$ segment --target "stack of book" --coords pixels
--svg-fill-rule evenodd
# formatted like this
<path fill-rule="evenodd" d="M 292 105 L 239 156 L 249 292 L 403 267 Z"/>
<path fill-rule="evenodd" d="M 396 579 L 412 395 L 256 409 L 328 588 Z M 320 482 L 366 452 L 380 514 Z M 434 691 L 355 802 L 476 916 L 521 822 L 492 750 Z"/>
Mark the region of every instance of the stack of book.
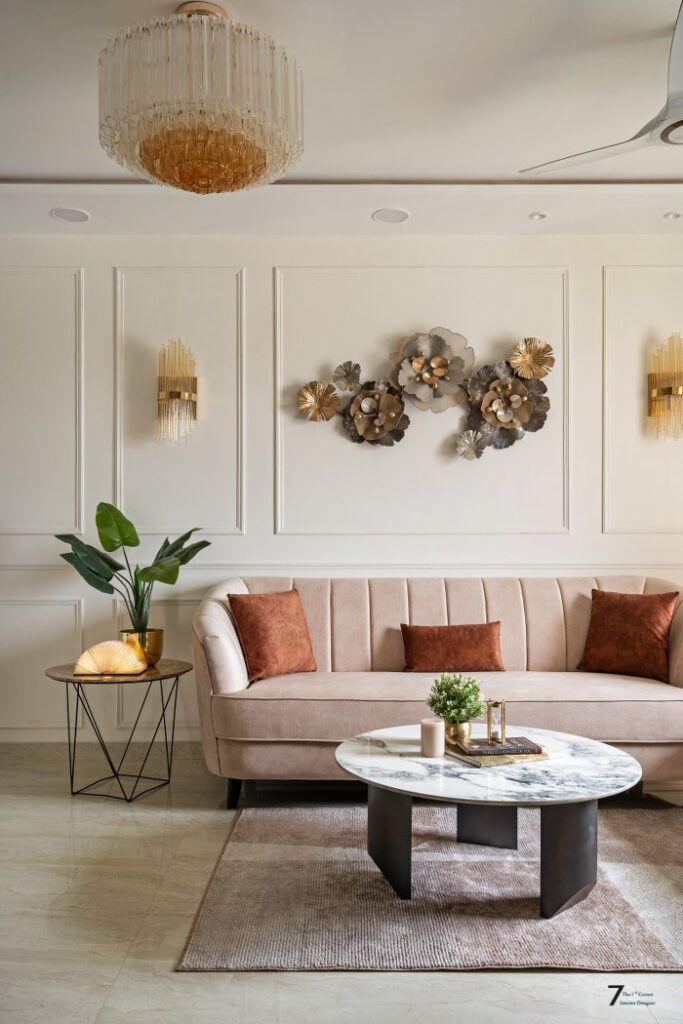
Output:
<path fill-rule="evenodd" d="M 498 742 L 489 743 L 487 739 L 471 739 L 466 743 L 446 743 L 446 755 L 469 764 L 474 767 L 496 766 L 500 765 L 542 760 L 547 759 L 547 754 L 542 747 L 525 737 L 507 737 L 504 743 Z"/>

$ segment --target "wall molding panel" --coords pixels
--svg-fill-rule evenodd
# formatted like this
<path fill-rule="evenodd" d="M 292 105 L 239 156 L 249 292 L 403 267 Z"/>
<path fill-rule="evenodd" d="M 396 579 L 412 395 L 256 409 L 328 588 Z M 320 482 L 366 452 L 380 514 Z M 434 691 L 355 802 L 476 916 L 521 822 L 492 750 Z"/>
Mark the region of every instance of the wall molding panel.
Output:
<path fill-rule="evenodd" d="M 49 537 L 56 533 L 68 532 L 82 535 L 84 531 L 84 420 L 83 407 L 84 385 L 84 285 L 85 271 L 83 267 L 0 265 L 0 281 L 5 277 L 65 278 L 72 293 L 66 306 L 71 308 L 74 330 L 65 361 L 65 370 L 73 385 L 73 424 L 70 432 L 73 440 L 73 493 L 72 503 L 73 515 L 70 522 L 57 521 L 48 526 L 38 528 L 2 527 L 3 516 L 0 511 L 0 536 L 15 537 Z M 33 372 L 36 366 L 42 364 L 38 345 L 46 340 L 43 333 L 31 339 L 36 356 L 30 365 L 31 377 L 23 386 L 16 389 L 26 406 L 37 397 L 37 387 L 45 390 L 54 398 L 59 396 L 59 381 L 52 377 L 40 382 Z M 34 308 L 37 315 L 49 316 L 50 300 L 36 292 Z M 8 424 L 3 430 L 14 443 L 21 428 L 17 423 Z M 0 303 L 8 314 L 12 313 L 12 296 L 8 301 Z M 10 338 L 5 337 L 5 345 L 12 341 L 10 328 Z M 3 488 L 6 492 L 8 481 L 5 477 Z M 29 460 L 29 456 L 24 450 L 23 457 Z M 55 335 L 49 335 L 51 344 Z"/>
<path fill-rule="evenodd" d="M 173 276 L 179 273 L 223 272 L 234 278 L 234 345 L 235 393 L 233 427 L 234 431 L 234 496 L 230 510 L 226 509 L 226 516 L 232 520 L 232 525 L 227 526 L 221 522 L 204 526 L 206 533 L 216 536 L 242 535 L 245 531 L 245 331 L 246 274 L 245 267 L 156 265 L 152 266 L 131 266 L 114 268 L 115 290 L 115 328 L 114 475 L 114 503 L 123 508 L 125 504 L 125 349 L 126 317 L 125 313 L 126 275 L 139 274 L 160 274 Z M 139 531 L 146 536 L 163 536 L 169 533 L 179 533 L 188 528 L 180 524 L 165 526 L 152 524 Z M 202 364 L 199 360 L 199 414 L 201 419 L 202 389 Z M 170 338 L 160 335 L 155 339 L 156 351 Z M 184 339 L 194 349 L 192 336 Z"/>
<path fill-rule="evenodd" d="M 558 312 L 558 337 L 553 338 L 553 344 L 562 370 L 561 403 L 555 402 L 552 410 L 561 422 L 559 445 L 562 463 L 561 480 L 561 508 L 556 527 L 529 528 L 509 526 L 502 522 L 487 526 L 451 527 L 428 527 L 429 533 L 444 536 L 555 535 L 570 532 L 570 467 L 569 332 L 569 270 L 567 266 L 511 264 L 507 265 L 433 264 L 415 266 L 409 265 L 383 264 L 364 266 L 353 265 L 335 266 L 277 266 L 273 268 L 274 308 L 273 330 L 274 334 L 274 528 L 276 534 L 294 536 L 351 536 L 355 537 L 396 536 L 419 536 L 426 532 L 425 517 L 415 516 L 416 527 L 396 528 L 389 522 L 374 528 L 329 528 L 324 525 L 313 528 L 290 526 L 286 520 L 287 479 L 286 474 L 286 422 L 295 415 L 283 396 L 288 388 L 284 372 L 285 353 L 287 349 L 285 318 L 285 280 L 288 272 L 332 272 L 359 271 L 420 272 L 479 272 L 483 274 L 537 272 L 544 276 L 558 276 L 561 282 L 560 308 Z M 356 357 L 352 341 L 330 361 L 330 371 L 337 362 Z M 475 339 L 467 337 L 475 349 L 475 368 L 487 362 L 487 355 Z M 430 415 L 413 408 L 407 403 L 406 408 L 412 423 Z M 389 468 L 380 464 L 375 467 L 359 465 L 358 474 L 361 480 L 365 473 Z M 399 449 L 405 454 L 416 440 L 410 433 L 400 444 Z M 339 437 L 329 437 L 330 461 L 334 461 L 336 446 L 341 443 Z M 493 459 L 498 453 L 488 452 L 476 467 L 481 473 L 487 454 L 491 459 L 488 470 L 493 473 Z M 391 459 L 394 449 L 372 453 L 378 458 Z M 309 429 L 334 430 L 333 424 L 311 424 Z M 317 369 L 311 364 L 308 377 L 299 375 L 302 382 L 316 377 Z M 451 318 L 447 325 L 450 329 L 460 329 Z M 437 325 L 431 322 L 422 324 L 422 330 Z M 413 327 L 405 327 L 404 334 L 410 334 Z M 439 415 L 438 419 L 450 416 L 448 411 Z M 449 433 L 455 435 L 456 427 L 454 423 Z M 525 457 L 534 457 L 528 448 Z M 534 438 L 526 438 L 520 444 L 525 444 Z M 385 363 L 389 355 L 388 347 L 384 357 Z M 376 353 L 382 361 L 382 351 Z M 364 371 L 366 379 L 372 375 Z"/>
<path fill-rule="evenodd" d="M 622 264 L 605 266 L 603 272 L 604 292 L 603 347 L 603 430 L 602 527 L 605 534 L 683 536 L 683 511 L 679 515 L 678 523 L 667 518 L 676 509 L 683 510 L 683 488 L 680 473 L 670 474 L 672 456 L 678 455 L 676 442 L 649 437 L 643 424 L 643 403 L 647 401 L 646 355 L 655 345 L 664 343 L 671 332 L 683 330 L 683 261 L 681 265 L 659 264 Z M 612 376 L 620 370 L 619 354 L 622 362 L 626 359 L 631 370 L 640 362 L 640 378 L 637 382 L 636 402 L 633 393 L 626 393 L 622 401 L 630 403 L 629 414 L 618 432 L 611 422 L 618 414 L 611 390 Z M 649 482 L 642 497 L 636 488 L 629 503 L 624 493 L 633 479 Z M 614 488 L 621 486 L 620 494 L 612 497 L 609 484 Z M 619 291 L 620 279 L 629 281 L 629 286 Z M 612 293 L 617 294 L 617 309 L 612 304 Z M 634 430 L 634 420 L 641 425 L 641 430 Z"/>
<path fill-rule="evenodd" d="M 62 663 L 58 655 L 58 647 L 52 650 L 49 644 L 52 640 L 57 639 L 65 664 L 72 658 L 75 663 L 83 649 L 83 620 L 84 598 L 52 598 L 0 597 L 0 609 L 42 609 L 44 614 L 36 615 L 36 624 L 25 632 L 32 639 L 27 653 L 17 652 L 17 663 L 5 663 L 0 681 L 0 693 L 5 682 L 16 683 L 10 693 L 2 698 L 3 712 L 0 735 L 5 735 L 11 728 L 27 728 L 41 732 L 61 726 L 66 741 L 66 710 L 64 685 L 49 679 L 43 673 L 50 665 Z M 73 616 L 69 627 L 71 634 L 51 636 L 44 609 L 70 608 Z M 46 703 L 59 717 L 44 721 L 42 716 Z M 9 627 L 14 635 L 20 628 L 16 622 Z M 11 720 L 17 713 L 17 703 L 21 714 L 19 721 Z M 2 643 L 2 649 L 8 649 L 9 635 Z M 22 675 L 22 686 L 16 687 L 17 675 Z M 2 611 L 2 618 L 7 623 L 8 611 Z M 79 720 L 79 726 L 83 720 L 81 714 Z"/>
<path fill-rule="evenodd" d="M 12 392 L 2 409 L 14 434 L 0 448 L 4 461 L 0 508 L 0 740 L 66 742 L 63 687 L 44 679 L 44 667 L 76 658 L 83 648 L 116 636 L 125 616 L 110 596 L 92 591 L 60 557 L 53 533 L 74 532 L 95 543 L 94 511 L 100 499 L 122 504 L 142 535 L 136 557 L 145 565 L 164 537 L 198 526 L 212 545 L 182 570 L 176 586 L 156 586 L 151 623 L 165 629 L 165 654 L 191 660 L 191 618 L 207 589 L 234 576 L 467 576 L 502 577 L 648 575 L 669 579 L 683 590 L 683 442 L 653 441 L 646 432 L 646 361 L 649 348 L 683 326 L 683 231 L 672 222 L 660 236 L 552 236 L 546 223 L 534 235 L 458 237 L 381 236 L 349 237 L 107 236 L 66 230 L 50 236 L 0 236 L 0 327 L 12 358 Z M 400 337 L 441 324 L 463 333 L 475 349 L 476 367 L 507 355 L 515 340 L 532 334 L 552 343 L 558 361 L 547 382 L 552 408 L 545 428 L 506 451 L 488 451 L 474 464 L 454 459 L 451 440 L 463 426 L 460 408 L 435 415 L 406 407 L 412 423 L 403 442 L 382 450 L 348 442 L 338 418 L 327 424 L 306 423 L 296 410 L 296 391 L 308 379 L 329 379 L 339 361 L 356 358 L 368 380 L 381 374 Z M 180 337 L 196 353 L 199 382 L 199 419 L 189 442 L 178 447 L 155 440 L 157 353 L 171 337 Z M 106 739 L 127 739 L 143 684 L 92 695 Z M 179 689 L 177 737 L 199 739 L 194 682 L 187 676 Z"/>

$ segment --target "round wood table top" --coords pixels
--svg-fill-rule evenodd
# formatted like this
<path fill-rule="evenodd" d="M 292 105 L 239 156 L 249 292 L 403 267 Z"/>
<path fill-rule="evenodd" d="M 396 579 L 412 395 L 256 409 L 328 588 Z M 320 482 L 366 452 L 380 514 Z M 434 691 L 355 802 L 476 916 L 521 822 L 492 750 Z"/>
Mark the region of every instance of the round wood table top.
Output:
<path fill-rule="evenodd" d="M 185 661 L 169 659 L 161 659 L 157 665 L 137 674 L 121 675 L 106 675 L 74 674 L 74 663 L 50 667 L 45 671 L 45 675 L 54 680 L 70 683 L 100 684 L 131 683 L 159 681 L 184 675 L 192 670 L 192 664 Z"/>

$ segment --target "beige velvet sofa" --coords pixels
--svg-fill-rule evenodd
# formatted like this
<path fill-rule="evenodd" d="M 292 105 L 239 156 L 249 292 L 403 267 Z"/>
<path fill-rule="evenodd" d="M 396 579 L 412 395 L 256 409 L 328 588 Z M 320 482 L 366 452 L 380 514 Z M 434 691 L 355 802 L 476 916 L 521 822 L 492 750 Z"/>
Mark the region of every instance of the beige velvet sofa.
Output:
<path fill-rule="evenodd" d="M 194 658 L 203 746 L 208 769 L 229 779 L 229 802 L 234 802 L 243 779 L 337 779 L 346 777 L 333 758 L 338 742 L 366 730 L 416 722 L 426 714 L 425 703 L 435 673 L 405 673 L 400 622 L 429 625 L 500 620 L 504 673 L 476 672 L 486 696 L 506 699 L 509 723 L 565 731 L 612 743 L 640 760 L 645 781 L 683 780 L 683 603 L 677 607 L 670 634 L 670 682 L 575 671 L 584 647 L 590 615 L 592 589 L 648 594 L 680 589 L 668 581 L 640 576 L 608 576 L 599 578 L 379 578 L 375 579 L 265 578 L 232 579 L 211 589 L 194 618 Z M 300 592 L 319 670 L 248 683 L 246 667 L 230 615 L 227 595 L 281 591 L 296 587 Z"/>

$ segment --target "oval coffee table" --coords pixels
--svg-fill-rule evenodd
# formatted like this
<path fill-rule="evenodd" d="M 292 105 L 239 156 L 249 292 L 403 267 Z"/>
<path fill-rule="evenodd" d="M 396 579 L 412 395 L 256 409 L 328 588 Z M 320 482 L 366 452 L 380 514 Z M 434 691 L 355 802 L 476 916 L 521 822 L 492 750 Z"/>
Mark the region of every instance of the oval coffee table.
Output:
<path fill-rule="evenodd" d="M 518 726 L 512 731 L 540 744 L 549 755 L 547 760 L 477 768 L 450 758 L 423 758 L 420 754 L 420 726 L 412 725 L 373 731 L 343 742 L 336 750 L 336 761 L 346 772 L 368 784 L 368 852 L 401 899 L 411 899 L 412 797 L 457 804 L 457 841 L 517 849 L 517 807 L 540 807 L 541 811 L 540 902 L 541 917 L 549 918 L 583 900 L 595 885 L 597 874 L 597 800 L 631 789 L 641 778 L 641 765 L 630 755 L 600 742 L 563 733 Z M 473 736 L 484 737 L 485 727 L 474 723 Z"/>

